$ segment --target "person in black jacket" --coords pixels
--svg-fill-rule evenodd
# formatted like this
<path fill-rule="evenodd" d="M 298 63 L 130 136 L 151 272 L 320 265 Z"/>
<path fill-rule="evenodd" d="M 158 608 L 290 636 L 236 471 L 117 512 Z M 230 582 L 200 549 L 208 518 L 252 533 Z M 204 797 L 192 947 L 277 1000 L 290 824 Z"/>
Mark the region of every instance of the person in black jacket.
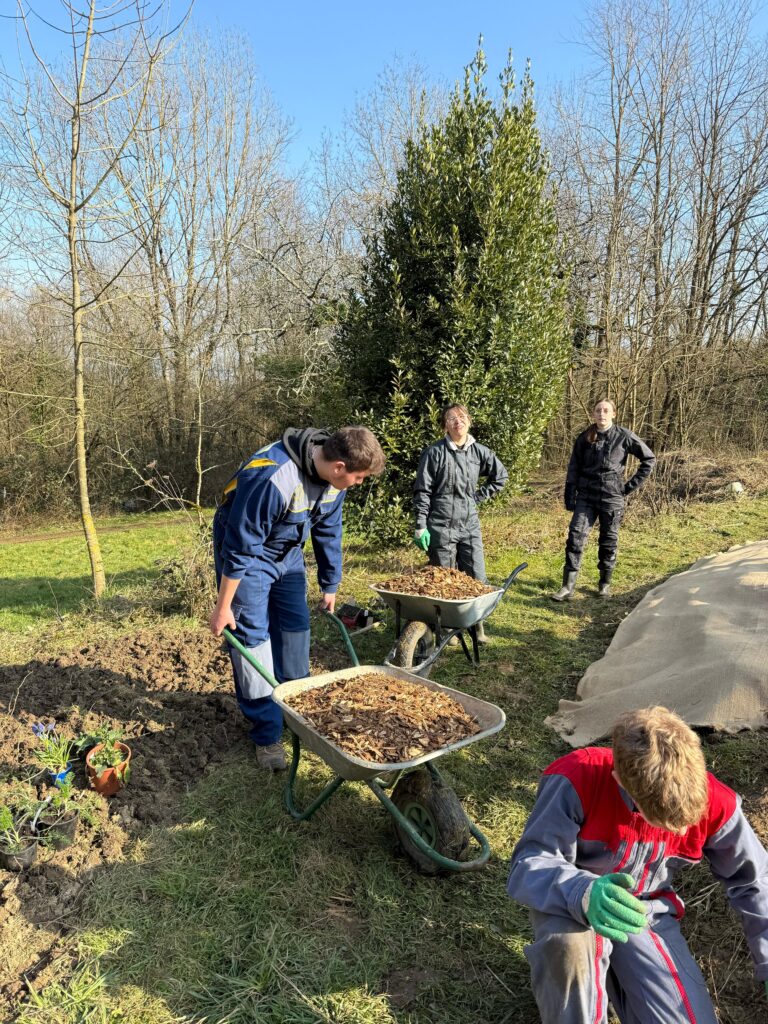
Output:
<path fill-rule="evenodd" d="M 456 568 L 481 581 L 486 582 L 484 555 L 477 506 L 500 491 L 508 481 L 507 469 L 490 449 L 476 441 L 469 432 L 472 421 L 466 406 L 453 403 L 442 410 L 440 423 L 445 433 L 444 437 L 424 450 L 418 466 L 414 488 L 415 526 L 414 543 L 428 554 L 430 564 Z M 481 622 L 478 628 L 478 641 L 486 642 Z"/>
<path fill-rule="evenodd" d="M 626 497 L 641 485 L 651 473 L 656 460 L 654 454 L 642 440 L 630 430 L 615 425 L 616 407 L 610 399 L 600 399 L 593 408 L 594 423 L 576 438 L 568 467 L 564 495 L 565 508 L 573 513 L 567 538 L 562 588 L 551 596 L 554 601 L 566 601 L 572 598 L 584 547 L 592 526 L 599 519 L 598 565 L 599 569 L 599 596 L 606 598 L 610 596 L 610 585 L 617 555 L 619 527 L 623 516 Z M 630 453 L 641 462 L 634 475 L 625 484 L 624 469 Z"/>

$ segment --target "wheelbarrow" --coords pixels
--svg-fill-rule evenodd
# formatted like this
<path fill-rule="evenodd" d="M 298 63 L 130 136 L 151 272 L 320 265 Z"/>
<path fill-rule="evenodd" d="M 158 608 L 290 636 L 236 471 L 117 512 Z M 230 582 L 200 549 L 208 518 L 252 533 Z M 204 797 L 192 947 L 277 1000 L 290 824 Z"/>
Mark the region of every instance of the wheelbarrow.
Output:
<path fill-rule="evenodd" d="M 446 784 L 435 763 L 438 758 L 499 732 L 505 724 L 505 714 L 499 707 L 457 690 L 423 679 L 395 666 L 361 666 L 343 623 L 334 615 L 328 613 L 341 632 L 353 663 L 351 668 L 282 683 L 277 681 L 227 629 L 223 633 L 229 643 L 238 650 L 274 689 L 273 697 L 282 710 L 285 722 L 292 735 L 292 758 L 283 795 L 284 805 L 293 818 L 300 821 L 307 820 L 346 782 L 360 782 L 368 786 L 393 819 L 394 829 L 402 849 L 422 872 L 429 874 L 475 871 L 482 868 L 490 858 L 490 844 L 478 826 L 467 817 L 455 792 Z M 362 672 L 375 672 L 410 681 L 452 697 L 480 723 L 480 732 L 407 761 L 396 763 L 375 763 L 352 756 L 322 735 L 286 701 L 296 694 L 354 676 Z M 297 807 L 294 790 L 302 746 L 318 755 L 335 772 L 335 776 L 304 809 Z M 471 836 L 480 848 L 473 855 L 470 849 Z"/>
<path fill-rule="evenodd" d="M 436 598 L 391 591 L 375 585 L 370 586 L 385 604 L 395 611 L 395 643 L 384 663 L 404 668 L 425 678 L 453 636 L 458 636 L 465 655 L 469 661 L 476 665 L 480 662 L 477 626 L 492 614 L 518 575 L 527 567 L 528 563 L 524 562 L 519 564 L 497 589 L 474 598 L 461 600 Z M 465 630 L 472 642 L 472 654 L 463 635 Z"/>

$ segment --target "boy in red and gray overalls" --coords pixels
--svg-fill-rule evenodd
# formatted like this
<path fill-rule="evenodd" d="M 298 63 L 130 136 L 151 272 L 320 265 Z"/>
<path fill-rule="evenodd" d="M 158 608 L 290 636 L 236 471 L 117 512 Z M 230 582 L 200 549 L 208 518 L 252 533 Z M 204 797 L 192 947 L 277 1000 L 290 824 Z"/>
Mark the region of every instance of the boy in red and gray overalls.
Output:
<path fill-rule="evenodd" d="M 707 771 L 697 735 L 677 716 L 661 706 L 625 714 L 614 727 L 612 748 L 584 748 L 560 758 L 545 770 L 531 817 L 513 854 L 507 890 L 512 897 L 530 908 L 535 939 L 525 950 L 531 969 L 532 986 L 543 1024 L 606 1024 L 610 1000 L 622 1024 L 717 1024 L 714 1010 L 702 975 L 679 929 L 685 907 L 672 886 L 681 868 L 705 858 L 740 917 L 756 969 L 768 996 L 768 855 L 742 813 L 738 796 Z"/>

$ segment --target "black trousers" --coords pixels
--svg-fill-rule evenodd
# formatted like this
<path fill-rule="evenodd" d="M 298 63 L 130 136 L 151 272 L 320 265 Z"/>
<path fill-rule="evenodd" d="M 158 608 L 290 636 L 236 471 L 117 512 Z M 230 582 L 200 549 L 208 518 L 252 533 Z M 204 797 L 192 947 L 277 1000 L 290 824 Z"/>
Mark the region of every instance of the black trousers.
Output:
<path fill-rule="evenodd" d="M 566 546 L 564 578 L 579 571 L 584 547 L 595 521 L 599 521 L 598 566 L 601 579 L 609 579 L 616 562 L 618 547 L 618 534 L 624 511 L 624 502 L 594 503 L 578 498 L 570 524 Z"/>

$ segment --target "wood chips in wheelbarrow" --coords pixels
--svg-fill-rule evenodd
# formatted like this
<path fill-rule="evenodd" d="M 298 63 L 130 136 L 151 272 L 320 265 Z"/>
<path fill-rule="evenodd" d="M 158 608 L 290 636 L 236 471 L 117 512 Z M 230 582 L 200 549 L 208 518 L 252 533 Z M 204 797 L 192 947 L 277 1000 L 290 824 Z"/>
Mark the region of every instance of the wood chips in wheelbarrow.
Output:
<path fill-rule="evenodd" d="M 377 763 L 396 763 L 411 760 L 429 752 L 444 748 L 479 732 L 481 726 L 459 703 L 444 693 L 382 673 L 366 673 L 303 691 L 288 698 L 285 702 L 308 721 L 316 731 L 351 756 Z"/>
<path fill-rule="evenodd" d="M 423 596 L 446 600 L 468 600 L 493 592 L 498 588 L 491 587 L 456 569 L 432 566 L 427 566 L 415 572 L 395 577 L 379 585 L 380 589 L 406 594 Z"/>

